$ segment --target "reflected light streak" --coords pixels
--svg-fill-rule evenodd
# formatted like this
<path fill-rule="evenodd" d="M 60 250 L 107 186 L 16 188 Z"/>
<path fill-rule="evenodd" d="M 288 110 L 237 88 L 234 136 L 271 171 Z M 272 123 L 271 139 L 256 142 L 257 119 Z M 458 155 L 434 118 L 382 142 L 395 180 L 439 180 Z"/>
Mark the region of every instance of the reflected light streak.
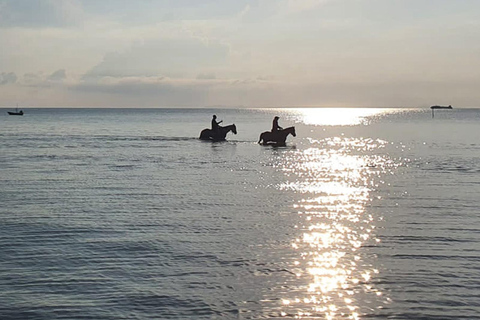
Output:
<path fill-rule="evenodd" d="M 376 219 L 367 213 L 366 205 L 371 201 L 371 187 L 381 182 L 381 176 L 393 168 L 393 162 L 376 155 L 369 155 L 368 152 L 382 147 L 387 142 L 378 140 L 366 139 L 333 138 L 312 142 L 320 146 L 293 152 L 291 159 L 285 159 L 285 164 L 278 166 L 294 178 L 288 183 L 281 185 L 281 189 L 294 191 L 303 196 L 294 206 L 303 220 L 303 225 L 297 226 L 301 235 L 292 242 L 292 249 L 298 252 L 298 257 L 292 264 L 298 279 L 307 282 L 303 290 L 295 290 L 296 297 L 284 297 L 282 314 L 296 314 L 296 318 L 302 318 L 308 315 L 318 318 L 333 319 L 340 318 L 359 319 L 363 309 L 375 308 L 388 301 L 382 297 L 382 292 L 371 283 L 372 279 L 378 272 L 363 247 L 367 244 L 377 244 L 374 233 Z M 312 117 L 312 112 L 322 112 L 322 118 L 326 110 L 308 111 L 304 117 Z M 353 152 L 361 148 L 363 153 Z"/>
<path fill-rule="evenodd" d="M 310 108 L 299 108 L 297 109 L 289 109 L 289 113 L 294 116 L 298 122 L 302 122 L 308 125 L 337 126 L 348 126 L 366 124 L 372 119 L 376 117 L 388 114 L 402 112 L 402 110 L 385 108 L 381 109 L 375 108 Z"/>

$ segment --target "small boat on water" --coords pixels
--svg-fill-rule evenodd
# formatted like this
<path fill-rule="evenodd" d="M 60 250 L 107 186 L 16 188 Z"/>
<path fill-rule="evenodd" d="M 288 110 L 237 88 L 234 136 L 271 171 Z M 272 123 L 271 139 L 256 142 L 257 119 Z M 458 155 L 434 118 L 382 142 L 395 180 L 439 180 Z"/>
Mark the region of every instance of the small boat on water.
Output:
<path fill-rule="evenodd" d="M 434 106 L 429 107 L 433 110 L 434 109 L 453 109 L 451 105 L 447 106 L 434 105 Z"/>
<path fill-rule="evenodd" d="M 441 109 L 453 109 L 451 105 L 447 106 L 446 106 L 435 105 L 430 107 L 432 111 L 432 118 L 434 118 L 434 110 Z"/>
<path fill-rule="evenodd" d="M 18 106 L 15 111 L 8 111 L 7 113 L 10 115 L 14 115 L 23 116 L 24 114 L 23 110 L 18 111 Z"/>

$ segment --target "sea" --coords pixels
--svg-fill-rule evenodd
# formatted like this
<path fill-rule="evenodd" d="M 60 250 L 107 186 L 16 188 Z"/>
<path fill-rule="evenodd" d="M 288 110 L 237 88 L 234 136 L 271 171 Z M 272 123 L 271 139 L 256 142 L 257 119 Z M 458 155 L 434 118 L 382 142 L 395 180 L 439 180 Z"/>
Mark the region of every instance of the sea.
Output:
<path fill-rule="evenodd" d="M 0 110 L 0 320 L 25 320 L 89 319 L 93 320 L 154 319 L 480 319 L 480 109 L 443 110 L 392 108 L 151 109 L 24 108 L 25 116 L 8 116 L 6 108 Z M 270 130 L 275 115 L 283 128 L 295 126 L 296 137 L 289 135 L 285 147 L 258 145 L 259 133 Z M 200 131 L 209 127 L 213 113 L 223 125 L 236 124 L 237 134 L 229 133 L 225 142 L 199 141 Z"/>

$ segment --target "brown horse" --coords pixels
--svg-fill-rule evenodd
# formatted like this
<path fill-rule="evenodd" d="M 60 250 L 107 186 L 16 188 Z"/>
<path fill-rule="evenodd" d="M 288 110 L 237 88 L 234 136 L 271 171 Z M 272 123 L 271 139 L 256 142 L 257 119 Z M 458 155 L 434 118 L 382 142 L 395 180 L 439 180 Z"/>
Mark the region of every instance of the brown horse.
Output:
<path fill-rule="evenodd" d="M 234 124 L 222 127 L 219 126 L 218 132 L 215 133 L 214 131 L 210 129 L 206 129 L 202 130 L 199 139 L 203 140 L 216 141 L 224 141 L 228 132 L 232 131 L 235 135 L 237 132 L 235 124 Z"/>
<path fill-rule="evenodd" d="M 280 146 L 285 146 L 286 144 L 286 140 L 288 135 L 291 134 L 295 137 L 296 135 L 295 131 L 295 127 L 292 126 L 285 129 L 276 131 L 277 132 L 266 131 L 262 133 L 261 134 L 258 142 L 260 145 L 260 143 L 264 145 L 270 144 Z"/>

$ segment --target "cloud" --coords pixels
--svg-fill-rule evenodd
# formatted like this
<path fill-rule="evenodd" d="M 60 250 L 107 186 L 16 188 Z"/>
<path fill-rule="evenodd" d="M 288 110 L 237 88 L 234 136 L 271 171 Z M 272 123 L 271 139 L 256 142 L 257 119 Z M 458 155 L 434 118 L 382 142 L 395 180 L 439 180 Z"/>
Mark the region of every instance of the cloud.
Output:
<path fill-rule="evenodd" d="M 54 81 L 62 81 L 66 79 L 66 73 L 65 69 L 59 69 L 51 74 L 51 75 L 47 77 L 47 80 Z"/>
<path fill-rule="evenodd" d="M 7 73 L 4 72 L 0 73 L 0 85 L 12 84 L 16 82 L 17 81 L 17 77 L 15 73 L 13 72 Z"/>
<path fill-rule="evenodd" d="M 287 12 L 294 13 L 310 10 L 314 9 L 322 5 L 332 1 L 333 0 L 286 0 L 284 6 L 284 7 Z"/>
<path fill-rule="evenodd" d="M 184 79 L 164 77 L 140 77 L 136 76 L 126 77 L 104 77 L 84 79 L 79 83 L 69 87 L 71 91 L 79 93 L 86 99 L 90 96 L 100 97 L 120 106 L 179 106 L 190 107 L 214 105 L 252 105 L 259 99 L 265 102 L 264 96 L 277 96 L 271 89 L 277 85 L 271 82 L 254 79 L 215 79 L 213 73 L 204 77 Z"/>
<path fill-rule="evenodd" d="M 237 0 L 173 0 L 151 1 L 105 0 L 0 0 L 0 43 L 4 44 L 0 53 L 0 70 L 11 72 L 0 74 L 1 91 L 0 104 L 6 95 L 19 96 L 19 92 L 36 103 L 31 92 L 40 91 L 46 104 L 55 91 L 58 102 L 90 105 L 115 104 L 168 106 L 173 105 L 331 105 L 335 104 L 372 105 L 395 105 L 406 95 L 405 105 L 415 105 L 415 99 L 438 99 L 433 93 L 460 92 L 457 83 L 477 83 L 479 78 L 478 60 L 480 37 L 477 15 L 480 2 L 439 0 L 434 2 L 406 0 Z M 460 99 L 478 100 L 478 95 L 471 85 Z M 436 84 L 437 79 L 448 82 L 452 89 Z M 416 89 L 422 81 L 428 82 L 421 91 Z M 401 83 L 412 83 L 410 87 Z"/>
<path fill-rule="evenodd" d="M 215 41 L 204 41 L 194 38 L 182 38 L 178 39 L 161 39 L 148 41 L 144 43 L 135 44 L 129 49 L 123 52 L 108 53 L 101 62 L 85 74 L 84 78 L 100 77 L 151 76 L 188 77 L 200 73 L 209 68 L 215 67 L 224 62 L 228 54 L 229 50 L 228 46 Z"/>
<path fill-rule="evenodd" d="M 222 79 L 193 78 L 185 79 L 151 76 L 101 77 L 78 80 L 68 77 L 67 81 L 55 82 L 47 79 L 53 74 L 25 74 L 22 79 L 13 84 L 0 87 L 1 104 L 10 105 L 16 102 L 19 97 L 23 97 L 22 104 L 43 106 L 140 107 L 187 107 L 224 106 L 277 107 L 281 106 L 296 107 L 308 106 L 351 107 L 359 106 L 370 107 L 383 107 L 387 106 L 408 107 L 428 106 L 434 101 L 445 101 L 449 104 L 467 107 L 474 106 L 480 95 L 476 89 L 479 85 L 478 81 L 460 81 L 454 84 L 444 81 L 417 81 L 411 80 L 401 81 L 384 79 L 380 82 L 362 80 L 337 82 L 326 79 L 322 82 L 311 82 L 283 81 L 261 76 L 250 78 Z"/>
<path fill-rule="evenodd" d="M 20 86 L 35 88 L 35 87 L 40 88 L 52 87 L 63 88 L 67 88 L 68 86 L 78 82 L 78 80 L 72 79 L 67 79 L 67 74 L 65 69 L 60 69 L 50 74 L 45 74 L 44 72 L 30 73 L 25 73 L 17 83 Z"/>
<path fill-rule="evenodd" d="M 40 72 L 41 73 L 25 73 L 23 76 L 23 78 L 21 84 L 27 86 L 42 86 L 44 85 L 40 85 L 45 82 L 45 76 L 44 74 Z"/>
<path fill-rule="evenodd" d="M 64 0 L 60 1 L 50 0 L 0 0 L 0 27 L 24 27 L 28 28 L 45 27 L 61 27 L 70 26 L 76 24 L 81 17 L 82 13 L 80 2 L 76 0 Z"/>
<path fill-rule="evenodd" d="M 216 77 L 214 73 L 201 73 L 197 75 L 196 79 L 200 79 L 207 80 L 216 79 Z"/>
<path fill-rule="evenodd" d="M 250 0 L 225 0 L 221 1 L 215 0 L 202 0 L 201 2 L 193 0 L 173 0 L 151 1 L 111 0 L 83 0 L 82 3 L 85 10 L 89 12 L 93 12 L 105 16 L 114 17 L 120 22 L 133 26 L 158 23 L 168 21 L 190 21 L 228 19 L 244 8 L 246 3 L 253 2 Z M 254 3 L 258 0 L 253 0 Z"/>
<path fill-rule="evenodd" d="M 104 77 L 84 79 L 75 86 L 70 87 L 70 90 L 81 93 L 83 97 L 100 97 L 101 100 L 107 99 L 119 106 L 185 106 L 200 105 L 206 101 L 208 90 L 205 89 L 210 85 L 205 81 L 187 80 L 174 79 L 163 77 L 139 77 L 131 76 L 129 77 Z"/>

